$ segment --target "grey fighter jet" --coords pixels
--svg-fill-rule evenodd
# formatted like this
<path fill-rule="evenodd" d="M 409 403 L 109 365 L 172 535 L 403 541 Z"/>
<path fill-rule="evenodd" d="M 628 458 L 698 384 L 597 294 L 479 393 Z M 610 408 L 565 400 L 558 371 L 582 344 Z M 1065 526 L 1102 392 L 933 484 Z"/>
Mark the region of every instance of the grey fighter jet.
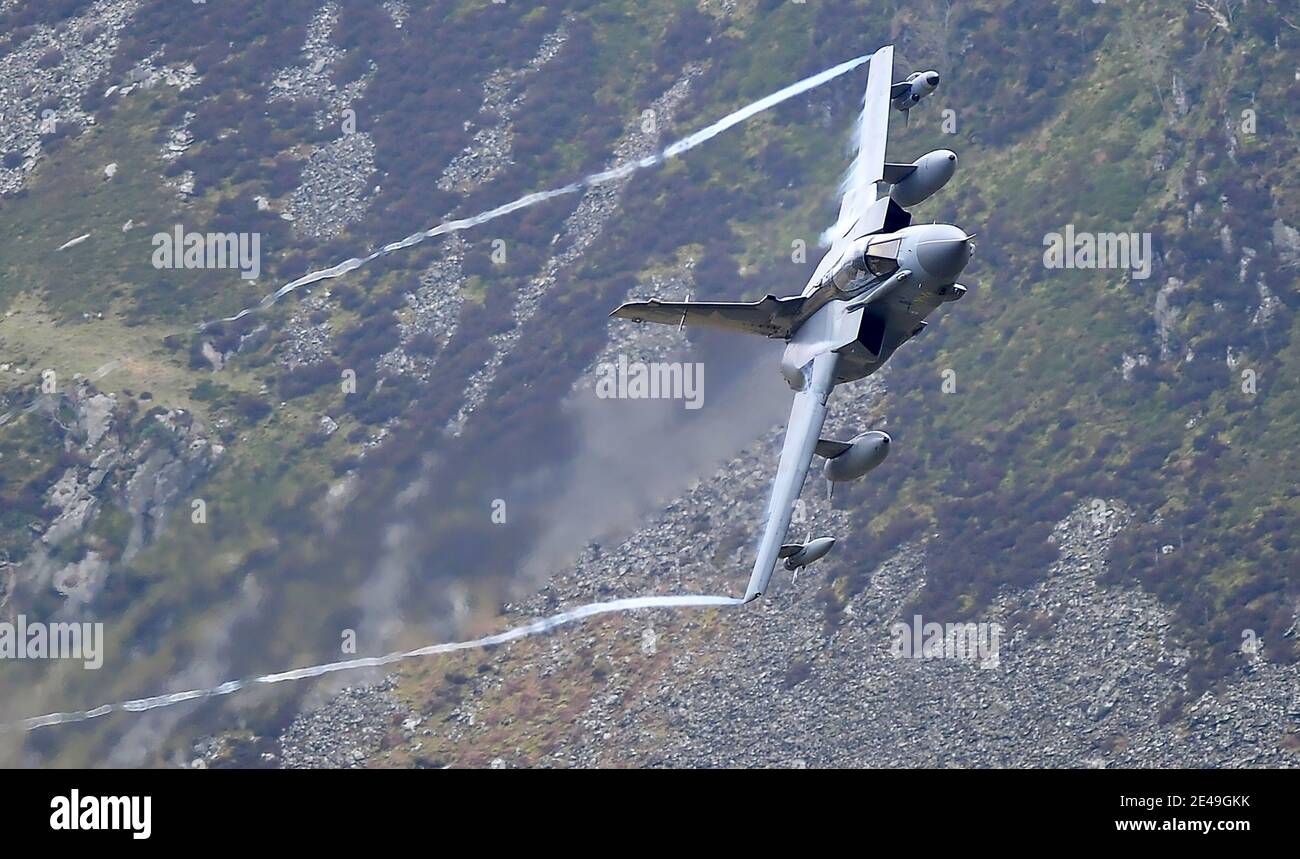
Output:
<path fill-rule="evenodd" d="M 610 315 L 638 322 L 704 326 L 765 336 L 786 341 L 781 370 L 795 395 L 765 523 L 744 601 L 754 601 L 766 591 L 778 560 L 795 572 L 829 553 L 835 541 L 827 536 L 803 543 L 785 543 L 794 505 L 800 493 L 814 455 L 825 458 L 824 475 L 832 482 L 860 479 L 886 457 L 891 440 L 885 432 L 866 432 L 846 442 L 820 438 L 830 393 L 836 385 L 865 378 L 883 366 L 896 349 L 924 329 L 926 317 L 940 305 L 960 299 L 968 290 L 956 282 L 973 252 L 971 237 L 955 225 L 915 225 L 905 208 L 921 202 L 941 188 L 955 172 L 956 154 L 946 150 L 932 151 L 910 164 L 886 162 L 885 153 L 890 107 L 907 112 L 936 87 L 938 72 L 920 72 L 892 85 L 893 46 L 885 46 L 871 57 L 863 109 L 856 130 L 857 153 L 844 182 L 839 217 L 824 237 L 830 247 L 800 295 L 780 298 L 771 295 L 749 303 L 634 301 L 623 304 Z"/>

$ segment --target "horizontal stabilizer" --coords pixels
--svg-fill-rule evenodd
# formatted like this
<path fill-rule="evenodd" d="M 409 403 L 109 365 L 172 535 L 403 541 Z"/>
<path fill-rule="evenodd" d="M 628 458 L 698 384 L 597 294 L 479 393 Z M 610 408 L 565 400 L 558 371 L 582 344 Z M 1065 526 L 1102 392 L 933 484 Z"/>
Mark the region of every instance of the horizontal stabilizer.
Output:
<path fill-rule="evenodd" d="M 832 459 L 842 454 L 852 446 L 850 443 L 825 439 L 819 439 L 816 445 L 815 450 L 816 454 L 827 459 Z"/>
<path fill-rule="evenodd" d="M 782 559 L 791 557 L 803 548 L 803 543 L 794 543 L 792 544 L 785 544 L 780 547 L 778 557 Z"/>
<path fill-rule="evenodd" d="M 627 302 L 612 312 L 610 316 L 638 322 L 652 322 L 662 324 L 699 326 L 761 335 L 770 338 L 785 339 L 791 335 L 804 301 L 802 296 L 782 298 L 769 295 L 757 302 L 687 302 L 651 300 Z"/>

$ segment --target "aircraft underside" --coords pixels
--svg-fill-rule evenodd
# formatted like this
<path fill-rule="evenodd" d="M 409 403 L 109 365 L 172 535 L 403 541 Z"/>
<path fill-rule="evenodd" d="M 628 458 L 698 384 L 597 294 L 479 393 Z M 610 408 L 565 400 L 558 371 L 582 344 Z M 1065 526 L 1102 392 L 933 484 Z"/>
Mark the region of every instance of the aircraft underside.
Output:
<path fill-rule="evenodd" d="M 824 556 L 836 542 L 828 536 L 802 544 L 785 544 L 793 505 L 798 499 L 814 456 L 825 458 L 824 475 L 831 482 L 859 479 L 882 462 L 890 444 L 888 434 L 873 429 L 845 442 L 819 437 L 834 386 L 871 376 L 903 344 L 926 328 L 926 318 L 939 306 L 961 298 L 967 289 L 955 282 L 972 253 L 971 237 L 958 227 L 945 224 L 915 224 L 905 207 L 921 203 L 945 185 L 957 166 L 955 153 L 937 149 L 908 164 L 885 161 L 889 109 L 909 110 L 938 84 L 938 72 L 916 73 L 892 85 L 893 46 L 885 46 L 873 55 L 856 136 L 857 152 L 843 186 L 839 217 L 823 236 L 828 248 L 801 294 L 782 298 L 770 295 L 752 302 L 627 301 L 610 315 L 631 320 L 681 326 L 698 325 L 786 341 L 780 372 L 796 394 L 744 601 L 752 601 L 766 592 L 777 562 L 784 558 L 786 568 L 796 571 Z"/>

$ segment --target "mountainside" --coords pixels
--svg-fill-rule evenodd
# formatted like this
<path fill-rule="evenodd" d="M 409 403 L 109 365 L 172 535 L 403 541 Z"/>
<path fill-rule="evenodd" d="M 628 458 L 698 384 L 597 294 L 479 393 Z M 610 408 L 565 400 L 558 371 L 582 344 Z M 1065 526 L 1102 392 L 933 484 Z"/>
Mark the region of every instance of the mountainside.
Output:
<path fill-rule="evenodd" d="M 836 551 L 755 607 L 649 611 L 598 619 L 504 646 L 68 725 L 0 734 L 0 763 L 278 765 L 1290 765 L 1300 749 L 1300 474 L 1298 145 L 1300 9 L 1264 0 L 893 3 L 732 0 L 503 4 L 470 0 L 226 0 L 216 3 L 0 0 L 0 615 L 104 622 L 105 664 L 0 661 L 0 723 L 492 632 L 586 602 L 650 594 L 741 592 L 789 405 L 775 343 L 607 319 L 627 296 L 737 300 L 798 292 L 819 259 L 866 74 L 854 71 L 766 112 L 675 159 L 395 251 L 227 322 L 289 281 L 423 231 L 645 156 L 796 80 L 893 42 L 897 74 L 939 68 L 941 88 L 890 132 L 890 161 L 951 147 L 961 158 L 955 179 L 914 213 L 979 234 L 964 300 L 944 306 L 871 382 L 838 389 L 830 406 L 837 437 L 886 428 L 896 443 L 882 467 L 826 499 L 823 481 L 809 480 L 797 530 L 837 535 Z M 996 661 L 894 658 L 892 626 L 916 618 L 1000 627 Z M 606 399 L 597 392 L 602 368 L 623 359 L 703 366 L 699 401 Z M 178 231 L 257 236 L 256 252 L 215 266 L 160 265 L 159 247 Z"/>

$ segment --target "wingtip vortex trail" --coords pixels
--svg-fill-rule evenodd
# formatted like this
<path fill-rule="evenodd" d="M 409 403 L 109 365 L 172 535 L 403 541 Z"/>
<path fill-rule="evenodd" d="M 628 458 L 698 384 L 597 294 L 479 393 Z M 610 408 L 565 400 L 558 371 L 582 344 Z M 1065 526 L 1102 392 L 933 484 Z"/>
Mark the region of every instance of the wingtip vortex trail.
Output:
<path fill-rule="evenodd" d="M 87 710 L 50 713 L 0 726 L 0 732 L 17 730 L 28 732 L 44 727 L 87 721 L 119 712 L 137 713 L 193 701 L 226 696 L 251 687 L 307 679 L 344 671 L 380 667 L 407 660 L 466 650 L 486 648 L 549 632 L 561 626 L 596 616 L 652 608 L 729 607 L 742 605 L 742 599 L 724 595 L 676 595 L 635 597 L 583 605 L 545 618 L 540 618 L 498 633 L 472 640 L 433 644 L 412 650 L 395 652 L 379 656 L 363 657 L 266 674 L 242 680 L 231 680 L 211 688 L 187 690 L 103 705 Z"/>
<path fill-rule="evenodd" d="M 183 691 L 103 705 L 89 710 L 51 713 L 0 726 L 0 732 L 17 729 L 25 732 L 48 726 L 86 721 L 118 712 L 141 712 L 191 701 L 226 696 L 250 687 L 311 678 L 342 671 L 379 667 L 414 658 L 493 646 L 548 632 L 560 626 L 594 616 L 650 608 L 743 606 L 744 598 L 710 595 L 672 595 L 639 597 L 589 604 L 478 639 L 429 645 L 418 649 L 311 666 L 246 679 L 228 681 L 212 688 Z M 474 216 L 447 221 L 378 248 L 363 257 L 355 257 L 299 277 L 232 316 L 196 324 L 198 334 L 218 323 L 233 322 L 274 305 L 279 299 L 304 286 L 345 275 L 375 260 L 438 236 L 469 229 L 531 205 L 608 182 L 677 157 L 759 113 L 858 68 L 870 60 L 869 53 L 844 62 L 803 79 L 739 109 L 654 154 L 595 173 L 562 187 L 534 192 Z"/>
<path fill-rule="evenodd" d="M 692 134 L 665 147 L 658 152 L 590 175 L 562 187 L 529 193 L 515 200 L 473 216 L 443 222 L 431 228 L 413 233 L 404 239 L 385 245 L 363 257 L 354 257 L 329 267 L 308 273 L 286 284 L 260 301 L 231 316 L 198 323 L 194 332 L 200 333 L 217 324 L 235 322 L 249 315 L 269 308 L 286 295 L 302 287 L 344 275 L 382 256 L 420 244 L 431 238 L 469 229 L 518 210 L 558 197 L 577 193 L 585 189 L 615 180 L 681 155 L 755 115 L 853 70 L 870 60 L 869 54 L 849 60 L 807 77 L 735 111 Z"/>

